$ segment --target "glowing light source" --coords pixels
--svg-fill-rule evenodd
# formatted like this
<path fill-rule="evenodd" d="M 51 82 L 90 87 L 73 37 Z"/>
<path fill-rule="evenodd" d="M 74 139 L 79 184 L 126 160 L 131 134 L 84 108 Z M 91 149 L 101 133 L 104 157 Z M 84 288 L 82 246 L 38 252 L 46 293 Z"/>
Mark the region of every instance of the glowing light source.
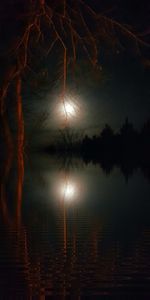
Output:
<path fill-rule="evenodd" d="M 65 117 L 70 118 L 68 119 L 75 117 L 77 112 L 76 108 L 73 102 L 69 101 L 70 100 L 65 100 L 63 104 L 62 102 L 62 108 L 61 106 L 62 113 L 63 113 Z"/>
<path fill-rule="evenodd" d="M 60 93 L 59 95 L 54 95 L 55 99 L 54 98 L 54 102 L 52 105 L 52 112 L 51 110 L 53 120 L 56 126 L 63 128 L 69 126 L 73 126 L 77 125 L 78 128 L 79 126 L 81 121 L 83 120 L 86 108 L 82 100 L 79 95 L 67 94 L 64 96 L 63 97 Z"/>
<path fill-rule="evenodd" d="M 60 189 L 60 193 L 61 197 L 65 200 L 63 201 L 69 201 L 74 199 L 77 194 L 77 186 L 75 185 L 76 184 L 70 181 L 65 181 L 67 182 L 62 183 Z"/>
<path fill-rule="evenodd" d="M 74 120 L 79 118 L 80 114 L 80 112 L 78 102 L 77 100 L 70 96 L 66 96 L 63 100 L 61 97 L 58 103 L 57 102 L 56 109 L 57 109 L 56 114 L 59 119 L 63 121 L 74 121 Z"/>
<path fill-rule="evenodd" d="M 76 111 L 75 113 L 75 109 L 72 103 L 66 102 L 64 104 L 64 108 L 68 116 L 69 115 L 75 115 Z"/>

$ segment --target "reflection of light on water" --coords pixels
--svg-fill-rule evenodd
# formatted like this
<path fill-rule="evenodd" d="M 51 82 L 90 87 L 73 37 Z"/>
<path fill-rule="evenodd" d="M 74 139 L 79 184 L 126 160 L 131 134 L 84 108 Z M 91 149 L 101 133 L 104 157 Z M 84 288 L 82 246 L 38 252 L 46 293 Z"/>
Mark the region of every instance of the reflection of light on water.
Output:
<path fill-rule="evenodd" d="M 76 176 L 69 174 L 62 173 L 53 178 L 53 192 L 54 198 L 58 201 L 68 203 L 77 203 L 81 202 L 84 192 L 84 184 L 82 180 Z"/>
<path fill-rule="evenodd" d="M 74 183 L 76 182 L 72 182 L 68 180 L 64 181 L 66 182 L 61 183 L 60 188 L 60 195 L 64 200 L 65 201 L 71 201 L 75 199 L 78 193 L 78 188 L 76 184 Z"/>
<path fill-rule="evenodd" d="M 47 192 L 49 196 L 48 201 L 52 203 L 57 206 L 61 205 L 64 201 L 67 205 L 81 205 L 83 202 L 85 198 L 85 193 L 87 193 L 87 185 L 85 179 L 86 179 L 82 172 L 75 168 L 67 170 L 61 169 L 59 169 L 63 167 L 62 166 L 58 164 L 58 160 L 57 163 L 57 169 L 56 166 L 56 162 L 54 165 L 54 169 L 51 168 L 50 170 L 44 172 L 44 178 L 45 186 L 49 187 Z M 74 163 L 76 167 L 77 166 L 76 161 Z M 44 191 L 46 190 L 44 187 Z"/>

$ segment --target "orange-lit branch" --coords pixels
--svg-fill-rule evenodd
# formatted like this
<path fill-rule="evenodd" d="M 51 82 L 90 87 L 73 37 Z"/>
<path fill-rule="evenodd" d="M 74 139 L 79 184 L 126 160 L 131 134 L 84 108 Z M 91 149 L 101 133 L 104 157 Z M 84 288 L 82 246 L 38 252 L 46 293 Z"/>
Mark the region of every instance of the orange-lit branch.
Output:
<path fill-rule="evenodd" d="M 20 220 L 21 212 L 22 196 L 22 192 L 24 176 L 24 160 L 23 156 L 24 142 L 24 125 L 22 108 L 22 104 L 21 87 L 21 79 L 18 77 L 16 81 L 16 90 L 17 106 L 17 110 L 18 128 L 17 147 L 17 162 L 18 168 L 17 189 L 17 217 L 18 221 Z"/>

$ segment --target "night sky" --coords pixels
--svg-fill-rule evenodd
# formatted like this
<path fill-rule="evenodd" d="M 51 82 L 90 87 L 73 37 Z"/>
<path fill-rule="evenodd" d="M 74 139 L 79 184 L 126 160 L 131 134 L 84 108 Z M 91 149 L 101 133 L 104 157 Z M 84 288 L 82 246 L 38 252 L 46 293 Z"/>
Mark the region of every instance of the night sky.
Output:
<path fill-rule="evenodd" d="M 137 58 L 123 54 L 116 54 L 115 56 L 109 57 L 107 62 L 105 61 L 102 66 L 101 77 L 97 80 L 91 76 L 94 74 L 88 74 L 90 80 L 84 79 L 81 74 L 80 83 L 77 90 L 69 88 L 69 93 L 71 93 L 74 100 L 78 101 L 79 109 L 84 110 L 81 116 L 76 120 L 70 122 L 70 127 L 81 129 L 79 128 L 85 129 L 89 132 L 101 129 L 104 127 L 105 123 L 109 123 L 116 131 L 124 121 L 127 116 L 138 129 L 150 116 L 150 99 L 149 76 L 149 71 L 139 62 Z M 33 96 L 31 103 L 29 98 L 29 105 L 26 109 L 26 101 L 25 104 L 25 109 L 27 112 L 28 119 L 32 122 L 33 112 L 35 119 L 45 114 L 46 119 L 42 125 L 42 129 L 57 129 L 58 126 L 63 126 L 63 121 L 61 124 L 55 115 L 55 103 L 57 103 L 57 89 L 54 88 L 52 92 L 44 91 L 40 94 Z"/>
<path fill-rule="evenodd" d="M 149 45 L 137 44 L 120 33 L 118 33 L 118 38 L 120 42 L 120 47 L 112 47 L 105 44 L 100 47 L 98 58 L 98 65 L 94 70 L 90 67 L 86 56 L 79 52 L 75 74 L 74 78 L 68 69 L 67 77 L 67 92 L 77 104 L 80 113 L 76 119 L 70 121 L 68 126 L 77 130 L 83 130 L 90 134 L 97 133 L 104 127 L 105 123 L 109 123 L 115 131 L 118 129 L 124 121 L 126 117 L 138 128 L 150 117 L 150 93 L 149 82 L 150 74 Z M 24 76 L 24 87 L 23 102 L 25 125 L 27 131 L 38 130 L 53 131 L 54 135 L 59 129 L 64 127 L 64 123 L 57 118 L 56 106 L 59 101 L 59 95 L 61 88 L 61 79 L 57 79 L 57 73 L 59 73 L 59 51 L 56 47 L 48 58 L 41 58 L 39 49 L 39 59 L 36 63 L 35 69 L 38 74 L 38 67 L 43 72 L 48 71 L 48 80 L 44 78 L 38 83 L 38 88 L 33 88 L 33 81 L 31 76 Z M 149 21 L 150 5 L 148 0 L 140 1 L 119 0 L 117 1 L 112 0 L 102 1 L 95 0 L 93 1 L 84 1 L 96 11 L 104 13 L 107 16 L 118 21 L 122 24 L 128 24 L 133 31 L 139 33 L 138 37 L 147 44 L 149 43 Z M 9 18 L 9 22 L 1 32 L 1 38 L 2 42 L 1 49 L 1 53 L 12 36 L 12 24 L 16 30 L 16 39 L 19 26 L 17 14 L 21 7 L 21 2 L 13 1 L 5 1 L 8 3 L 1 3 L 1 15 L 3 14 L 2 22 Z M 10 13 L 7 9 L 8 4 L 15 16 L 10 18 Z M 93 26 L 87 20 L 89 27 Z M 8 61 L 11 58 L 7 57 Z M 7 17 L 5 14 L 7 10 Z M 12 109 L 11 105 L 8 106 Z"/>

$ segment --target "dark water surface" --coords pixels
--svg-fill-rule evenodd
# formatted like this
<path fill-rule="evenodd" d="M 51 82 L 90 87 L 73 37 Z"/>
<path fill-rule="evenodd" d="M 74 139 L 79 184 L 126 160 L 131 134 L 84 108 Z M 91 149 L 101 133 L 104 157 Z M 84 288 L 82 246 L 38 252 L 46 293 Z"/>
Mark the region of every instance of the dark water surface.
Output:
<path fill-rule="evenodd" d="M 127 182 L 120 170 L 116 168 L 108 175 L 97 165 L 90 164 L 86 165 L 78 159 L 59 159 L 37 154 L 25 159 L 25 168 L 23 192 L 19 183 L 18 171 L 14 162 L 7 180 L 1 187 L 0 218 L 0 299 L 45 299 L 45 296 L 51 296 L 55 299 L 64 299 L 68 297 L 78 299 L 88 296 L 92 299 L 102 296 L 113 296 L 113 299 L 150 299 L 150 179 L 146 178 L 139 169 L 131 176 Z"/>

